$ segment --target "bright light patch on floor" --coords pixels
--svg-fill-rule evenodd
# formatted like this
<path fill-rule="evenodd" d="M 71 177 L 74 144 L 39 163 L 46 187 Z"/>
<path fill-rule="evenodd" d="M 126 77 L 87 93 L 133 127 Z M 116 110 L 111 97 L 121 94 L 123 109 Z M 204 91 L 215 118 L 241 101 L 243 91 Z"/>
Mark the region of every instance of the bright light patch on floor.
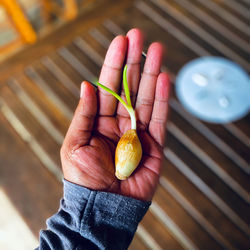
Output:
<path fill-rule="evenodd" d="M 33 249 L 38 246 L 38 240 L 34 236 L 18 212 L 12 204 L 2 189 L 0 187 L 0 249 L 11 250 L 15 250 L 17 249 L 22 250 Z"/>

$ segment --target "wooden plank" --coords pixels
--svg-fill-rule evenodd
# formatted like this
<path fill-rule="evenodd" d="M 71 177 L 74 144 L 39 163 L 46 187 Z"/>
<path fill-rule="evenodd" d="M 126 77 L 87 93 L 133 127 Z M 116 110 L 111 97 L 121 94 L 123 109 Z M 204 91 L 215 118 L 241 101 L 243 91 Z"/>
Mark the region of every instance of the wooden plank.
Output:
<path fill-rule="evenodd" d="M 222 139 L 227 143 L 230 144 L 233 149 L 237 151 L 237 152 L 246 162 L 250 163 L 249 147 L 248 147 L 245 145 L 238 139 L 230 133 L 225 128 L 221 126 L 217 126 L 213 124 L 207 124 L 209 123 L 205 124 L 213 131 L 217 134 L 219 134 Z"/>
<path fill-rule="evenodd" d="M 191 203 L 194 207 L 198 209 L 201 214 L 216 228 L 218 232 L 234 246 L 245 247 L 249 244 L 248 238 L 245 231 L 241 231 L 237 225 L 230 219 L 231 214 L 228 214 L 227 210 L 228 210 L 218 198 L 215 193 L 212 193 L 202 180 L 185 166 L 179 162 L 178 158 L 175 159 L 173 153 L 167 154 L 167 158 L 168 157 L 164 164 L 162 171 L 162 175 Z"/>
<path fill-rule="evenodd" d="M 74 41 L 75 45 L 90 59 L 98 66 L 98 71 L 100 71 L 103 64 L 106 53 L 107 50 L 102 46 L 94 39 L 87 33 L 88 34 L 84 34 L 80 37 L 77 37 Z"/>
<path fill-rule="evenodd" d="M 206 126 L 206 123 L 203 123 L 196 118 L 189 114 L 175 98 L 171 98 L 169 103 L 171 108 L 176 112 L 186 121 L 191 125 L 198 131 L 210 142 L 218 149 L 222 152 L 235 163 L 236 163 L 236 166 L 240 167 L 244 172 L 248 173 L 249 169 L 249 164 L 238 154 L 237 150 L 234 150 L 231 145 L 222 140 L 222 138 L 213 131 Z M 233 134 L 236 138 L 240 139 L 243 144 L 248 145 L 248 140 L 245 134 L 232 124 L 223 124 L 222 126 Z M 231 130 L 233 129 L 234 131 Z"/>
<path fill-rule="evenodd" d="M 61 145 L 63 141 L 63 134 L 58 129 L 51 121 L 46 113 L 42 110 L 40 108 L 32 99 L 23 89 L 20 85 L 20 83 L 15 79 L 12 80 L 8 82 L 8 86 L 16 95 L 16 96 L 30 113 L 32 114 L 41 125 L 49 134 L 59 145 Z"/>
<path fill-rule="evenodd" d="M 114 34 L 112 33 L 108 30 L 102 25 L 98 25 L 98 26 L 93 28 L 89 30 L 89 33 L 92 39 L 98 42 L 103 48 L 107 49 L 110 43 L 114 37 Z"/>
<path fill-rule="evenodd" d="M 220 249 L 220 248 L 213 238 L 206 233 L 187 213 L 173 198 L 169 193 L 164 190 L 161 185 L 159 185 L 153 201 L 157 203 L 167 214 L 180 228 L 183 232 L 191 241 L 197 248 L 197 249 L 204 248 L 204 242 L 209 242 L 209 248 L 212 249 Z M 198 239 L 197 235 L 199 235 Z"/>
<path fill-rule="evenodd" d="M 36 69 L 30 66 L 26 68 L 25 73 L 42 91 L 46 93 L 46 94 L 50 100 L 63 114 L 67 119 L 71 120 L 73 116 L 73 114 L 72 110 L 67 104 L 67 99 L 66 101 L 62 100 L 62 99 L 49 83 L 47 81 Z"/>
<path fill-rule="evenodd" d="M 168 191 L 171 195 L 183 208 L 208 234 L 214 238 L 214 240 L 218 242 L 223 249 L 232 249 L 231 245 L 226 238 L 225 238 L 218 232 L 217 228 L 212 225 L 207 219 L 206 217 L 201 214 L 199 210 L 195 208 L 191 202 L 179 192 L 177 188 L 173 185 L 166 178 L 161 176 L 160 178 L 160 182 L 164 189 Z"/>
<path fill-rule="evenodd" d="M 46 69 L 49 70 L 52 75 L 59 80 L 61 84 L 63 84 L 68 91 L 72 93 L 72 95 L 76 97 L 77 98 L 79 98 L 79 93 L 80 91 L 79 86 L 81 82 L 81 78 L 80 80 L 75 80 L 77 79 L 75 75 L 76 74 L 70 74 L 65 72 L 68 72 L 68 68 L 71 67 L 68 65 L 64 67 L 59 65 L 59 63 L 54 60 L 50 57 L 46 56 L 41 59 L 41 62 Z M 61 61 L 63 60 L 58 59 Z"/>
<path fill-rule="evenodd" d="M 186 0 L 182 1 L 178 0 L 173 0 L 176 4 L 176 8 L 177 8 L 183 13 L 188 16 L 189 19 L 192 20 L 196 23 L 201 25 L 200 22 L 202 22 L 202 27 L 211 34 L 225 44 L 228 45 L 236 51 L 243 57 L 246 57 L 246 52 L 247 54 L 250 48 L 249 43 L 248 43 L 243 39 L 239 36 L 238 36 L 225 26 L 220 23 L 221 22 L 216 21 L 213 17 L 209 15 L 204 11 L 203 11 L 195 5 L 190 2 L 191 1 Z"/>
<path fill-rule="evenodd" d="M 171 234 L 167 229 L 153 213 L 149 210 L 144 217 L 140 225 L 144 227 L 147 231 L 147 233 L 151 235 L 156 243 L 158 244 L 161 249 L 182 249 L 181 245 L 178 242 Z"/>
<path fill-rule="evenodd" d="M 82 77 L 90 81 L 94 81 L 99 74 L 100 70 L 100 67 L 99 67 L 81 50 L 74 44 L 70 44 L 66 48 L 68 52 L 66 52 L 71 54 L 64 54 L 64 59 L 68 60 L 68 64 L 69 62 L 76 70 L 77 68 L 80 74 L 81 72 Z M 83 71 L 80 67 L 85 68 L 85 71 L 83 68 Z"/>
<path fill-rule="evenodd" d="M 250 133 L 248 127 L 250 115 L 249 114 L 244 118 L 239 120 L 233 123 L 224 125 L 225 128 L 229 131 L 238 139 L 244 144 L 250 147 Z"/>
<path fill-rule="evenodd" d="M 61 168 L 61 164 L 59 155 L 60 149 L 60 145 L 59 145 L 52 139 L 48 133 L 24 106 L 18 99 L 10 89 L 6 87 L 4 87 L 1 91 L 1 96 L 10 109 L 16 116 L 22 124 L 29 132 L 39 143 L 45 151 L 51 158 L 58 168 L 59 169 Z"/>
<path fill-rule="evenodd" d="M 164 30 L 164 32 L 169 33 L 183 43 L 181 47 L 184 45 L 196 54 L 200 54 L 206 56 L 210 54 L 214 54 L 219 53 L 212 46 L 202 40 L 198 35 L 194 33 L 189 31 L 187 27 L 183 27 L 183 24 L 179 22 L 168 8 L 163 9 L 158 1 L 150 1 L 146 2 L 142 1 L 137 4 L 138 10 L 142 11 L 151 21 L 151 22 Z M 194 48 L 197 47 L 197 49 Z"/>
<path fill-rule="evenodd" d="M 57 66 L 66 73 L 69 78 L 76 84 L 79 90 L 80 90 L 80 85 L 83 80 L 83 77 L 73 68 L 71 64 L 70 64 L 59 55 L 58 51 L 52 56 L 50 56 L 50 57 Z"/>
<path fill-rule="evenodd" d="M 61 100 L 64 104 L 65 103 L 68 108 L 72 111 L 74 111 L 78 102 L 78 101 L 74 95 L 68 91 L 68 89 L 53 75 L 52 75 L 50 71 L 39 62 L 40 63 L 38 63 L 34 65 L 34 69 L 41 78 L 42 80 L 46 82 L 49 87 L 54 91 Z"/>
<path fill-rule="evenodd" d="M 19 85 L 22 89 L 32 100 L 48 117 L 55 127 L 63 134 L 65 134 L 67 130 L 70 123 L 70 122 L 57 107 L 48 97 L 45 92 L 42 91 L 33 81 L 24 75 L 20 75 L 17 79 Z"/>
<path fill-rule="evenodd" d="M 222 150 L 216 148 L 215 145 L 210 142 L 192 126 L 188 123 L 178 114 L 172 109 L 171 110 L 171 122 L 173 122 L 174 126 L 177 126 L 179 130 L 183 131 L 184 134 L 189 138 L 191 138 L 192 142 L 200 148 L 205 148 L 205 153 L 212 159 L 216 162 L 221 169 L 221 171 L 225 171 L 225 177 L 229 174 L 230 178 L 234 178 L 237 183 L 248 192 L 250 192 L 249 177 L 247 173 L 245 172 L 231 160 L 230 160 L 224 155 Z M 233 151 L 237 152 L 238 155 L 238 151 Z"/>
<path fill-rule="evenodd" d="M 235 15 L 239 17 L 238 18 L 246 21 L 246 24 L 249 20 L 249 9 L 245 6 L 240 3 L 240 1 L 230 0 L 226 0 L 228 1 L 222 1 L 218 2 L 217 0 L 217 4 L 218 4 L 223 8 Z"/>
<path fill-rule="evenodd" d="M 1 161 L 0 168 L 0 181 L 3 189 L 13 204 L 22 216 L 22 217 L 34 234 L 38 237 L 39 230 L 45 227 L 45 223 L 46 219 L 56 212 L 59 206 L 59 200 L 62 195 L 62 185 L 55 178 L 41 163 L 28 148 L 26 143 L 20 138 L 7 121 L 4 116 L 0 112 L 0 122 L 1 126 L 0 135 L 1 140 L 0 149 L 0 157 Z"/>
<path fill-rule="evenodd" d="M 137 250 L 139 249 L 146 250 L 148 249 L 144 244 L 140 238 L 136 233 L 129 247 L 127 248 L 130 250 Z"/>
<path fill-rule="evenodd" d="M 217 20 L 221 23 L 228 27 L 235 33 L 240 36 L 247 41 L 249 37 L 249 35 L 241 30 L 242 29 L 240 24 L 237 20 L 235 23 L 236 16 L 230 15 L 231 14 L 221 8 L 218 8 L 217 5 L 211 2 L 211 3 L 204 0 L 195 0 L 195 3 L 196 5 L 201 7 L 204 11 L 212 16 L 213 16 L 213 18 Z M 231 18 L 232 16 L 234 17 L 232 18 Z"/>
<path fill-rule="evenodd" d="M 168 137 L 167 141 L 168 147 L 178 155 L 203 181 L 214 190 L 217 194 L 223 198 L 223 199 L 232 209 L 240 214 L 240 216 L 247 216 L 243 218 L 249 220 L 249 219 L 246 212 L 248 209 L 247 203 L 242 201 L 230 188 L 229 183 L 227 186 L 224 181 L 207 168 L 205 164 L 193 154 L 190 151 L 187 147 L 182 145 L 176 138 L 172 133 L 168 133 Z M 240 213 L 245 210 L 245 213 Z"/>
<path fill-rule="evenodd" d="M 68 48 L 64 47 L 59 50 L 58 51 L 58 52 L 63 59 L 69 64 L 81 75 L 83 79 L 92 79 L 94 82 L 96 78 L 96 77 L 89 68 L 78 59 Z"/>

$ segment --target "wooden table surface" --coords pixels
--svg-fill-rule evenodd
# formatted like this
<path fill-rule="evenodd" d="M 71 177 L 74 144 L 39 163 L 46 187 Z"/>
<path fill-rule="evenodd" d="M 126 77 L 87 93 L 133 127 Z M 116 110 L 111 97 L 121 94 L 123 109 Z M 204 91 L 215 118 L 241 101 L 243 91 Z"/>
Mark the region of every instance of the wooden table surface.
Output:
<path fill-rule="evenodd" d="M 28 47 L 0 65 L 0 185 L 34 234 L 38 237 L 39 230 L 45 226 L 45 220 L 57 211 L 62 192 L 61 180 L 62 176 L 59 152 L 63 140 L 79 98 L 79 87 L 83 79 L 97 80 L 109 42 L 118 34 L 125 34 L 130 28 L 137 27 L 143 29 L 145 36 L 145 52 L 150 43 L 156 40 L 163 42 L 167 48 L 167 56 L 164 62 L 164 69 L 168 70 L 174 86 L 175 76 L 183 65 L 194 58 L 207 55 L 222 56 L 239 63 L 246 71 L 250 72 L 250 34 L 249 17 L 250 1 L 246 0 L 150 0 L 126 1 L 100 0 L 93 6 L 85 10 L 79 17 L 38 42 L 35 46 Z M 170 117 L 167 129 L 167 137 L 164 153 L 163 171 L 157 191 L 150 209 L 139 226 L 130 249 L 250 249 L 250 203 L 250 115 L 233 123 L 218 125 L 203 122 L 189 114 L 177 100 L 173 91 L 170 101 Z"/>

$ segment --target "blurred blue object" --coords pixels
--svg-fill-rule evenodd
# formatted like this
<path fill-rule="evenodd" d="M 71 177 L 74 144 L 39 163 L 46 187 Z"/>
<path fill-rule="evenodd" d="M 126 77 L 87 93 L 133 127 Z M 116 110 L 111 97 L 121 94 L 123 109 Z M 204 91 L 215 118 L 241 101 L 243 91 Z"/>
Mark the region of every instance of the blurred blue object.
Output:
<path fill-rule="evenodd" d="M 184 107 L 191 113 L 202 120 L 214 123 L 228 123 L 239 119 L 246 115 L 250 108 L 250 80 L 248 74 L 240 66 L 233 62 L 224 58 L 216 57 L 201 57 L 190 62 L 183 67 L 178 74 L 176 80 L 176 93 L 178 98 Z"/>

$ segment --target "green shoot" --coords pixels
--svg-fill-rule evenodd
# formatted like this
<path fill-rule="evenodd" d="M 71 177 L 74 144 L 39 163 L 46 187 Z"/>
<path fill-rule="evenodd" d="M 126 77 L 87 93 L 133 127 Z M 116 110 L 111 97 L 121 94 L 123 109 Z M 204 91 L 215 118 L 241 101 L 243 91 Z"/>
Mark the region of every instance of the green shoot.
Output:
<path fill-rule="evenodd" d="M 117 100 L 121 102 L 128 112 L 130 116 L 131 120 L 131 129 L 137 130 L 136 129 L 136 119 L 134 110 L 131 103 L 129 87 L 128 88 L 127 73 L 127 65 L 125 65 L 123 72 L 123 83 L 125 95 L 127 103 L 116 93 L 114 91 L 98 82 L 96 82 L 93 84 L 100 87 L 103 89 L 114 96 Z"/>
<path fill-rule="evenodd" d="M 126 98 L 128 105 L 129 106 L 131 107 L 132 106 L 131 104 L 130 93 L 128 85 L 127 76 L 127 65 L 125 65 L 123 72 L 123 82 L 124 90 Z"/>
<path fill-rule="evenodd" d="M 128 106 L 124 101 L 119 95 L 109 88 L 105 86 L 98 82 L 97 82 L 94 84 L 100 87 L 106 91 L 111 94 L 121 102 L 125 107 L 126 108 L 128 108 Z"/>

